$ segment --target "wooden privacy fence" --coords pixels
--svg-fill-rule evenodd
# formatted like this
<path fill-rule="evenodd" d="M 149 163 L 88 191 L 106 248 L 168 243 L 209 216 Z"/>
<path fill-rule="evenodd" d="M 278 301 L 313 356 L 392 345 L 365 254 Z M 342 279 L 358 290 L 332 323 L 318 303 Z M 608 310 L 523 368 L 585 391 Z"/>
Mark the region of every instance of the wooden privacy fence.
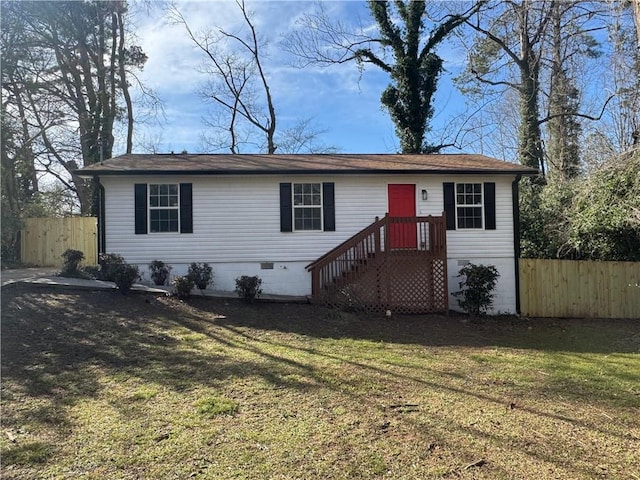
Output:
<path fill-rule="evenodd" d="M 521 315 L 539 317 L 588 317 L 611 318 L 640 318 L 640 262 L 608 262 L 534 259 L 520 259 L 520 283 Z"/>
<path fill-rule="evenodd" d="M 28 218 L 24 220 L 25 226 L 21 233 L 21 259 L 23 263 L 41 266 L 50 266 L 57 267 L 62 266 L 62 253 L 68 249 L 82 250 L 85 258 L 84 265 L 97 265 L 97 219 L 93 217 L 65 217 L 63 218 Z"/>

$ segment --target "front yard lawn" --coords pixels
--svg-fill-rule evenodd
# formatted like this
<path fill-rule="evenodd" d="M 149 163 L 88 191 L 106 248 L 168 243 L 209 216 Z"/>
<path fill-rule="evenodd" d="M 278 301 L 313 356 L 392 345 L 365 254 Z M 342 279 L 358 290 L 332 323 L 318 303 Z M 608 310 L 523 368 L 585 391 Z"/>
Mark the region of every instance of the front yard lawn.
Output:
<path fill-rule="evenodd" d="M 43 478 L 104 479 L 332 479 L 353 478 L 426 479 L 430 478 L 519 479 L 640 479 L 640 320 L 557 320 L 490 318 L 480 324 L 466 323 L 461 316 L 408 316 L 389 319 L 358 316 L 308 305 L 255 304 L 200 298 L 181 303 L 172 298 L 15 285 L 2 290 L 2 395 L 1 476 L 5 479 Z"/>

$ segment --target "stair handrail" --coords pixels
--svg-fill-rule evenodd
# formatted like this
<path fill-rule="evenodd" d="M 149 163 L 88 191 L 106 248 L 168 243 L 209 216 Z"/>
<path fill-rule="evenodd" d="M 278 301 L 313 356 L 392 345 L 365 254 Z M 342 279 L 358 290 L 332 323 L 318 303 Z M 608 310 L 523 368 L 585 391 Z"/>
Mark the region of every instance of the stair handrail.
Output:
<path fill-rule="evenodd" d="M 321 268 L 332 261 L 337 257 L 341 255 L 365 238 L 386 224 L 388 220 L 388 212 L 383 218 L 376 217 L 375 221 L 331 250 L 326 253 L 305 267 L 308 272 L 316 268 Z"/>
<path fill-rule="evenodd" d="M 445 297 L 447 290 L 446 263 L 446 217 L 444 211 L 441 217 L 429 216 L 391 217 L 388 213 L 382 218 L 376 217 L 375 222 L 364 228 L 305 267 L 311 274 L 312 299 L 316 301 L 321 300 L 324 290 L 330 296 L 334 293 L 341 292 L 344 286 L 356 283 L 373 268 L 380 274 L 379 268 L 387 269 L 387 273 L 381 275 L 388 278 L 388 259 L 394 256 L 418 255 L 442 262 L 444 270 L 444 285 Z M 391 231 L 393 223 L 401 224 L 426 223 L 428 227 L 418 226 L 417 235 L 419 244 L 407 247 L 402 239 L 406 237 L 404 229 L 399 232 Z M 388 243 L 395 232 L 400 242 L 397 247 Z M 379 291 L 381 278 L 377 273 L 375 281 Z M 387 298 L 391 291 L 387 285 Z M 380 295 L 378 290 L 378 302 L 382 301 Z M 390 304 L 390 296 L 386 301 Z"/>

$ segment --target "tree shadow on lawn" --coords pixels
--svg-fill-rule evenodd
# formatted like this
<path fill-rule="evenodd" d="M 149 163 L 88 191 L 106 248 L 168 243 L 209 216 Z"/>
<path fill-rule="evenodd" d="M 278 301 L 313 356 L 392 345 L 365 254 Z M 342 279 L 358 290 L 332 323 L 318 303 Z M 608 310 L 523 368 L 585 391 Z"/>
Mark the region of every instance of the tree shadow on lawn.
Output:
<path fill-rule="evenodd" d="M 480 324 L 463 323 L 460 316 L 416 316 L 385 319 L 346 314 L 311 305 L 254 304 L 245 306 L 241 302 L 195 298 L 185 303 L 171 299 L 135 294 L 124 297 L 114 292 L 67 291 L 40 287 L 14 286 L 2 291 L 2 371 L 4 399 L 18 405 L 22 396 L 44 400 L 28 410 L 11 409 L 3 420 L 3 425 L 16 426 L 29 421 L 63 431 L 69 427 L 68 406 L 99 395 L 107 386 L 103 378 L 140 379 L 180 391 L 203 387 L 215 389 L 229 379 L 260 378 L 273 387 L 307 391 L 319 383 L 359 402 L 371 400 L 350 392 L 349 380 L 340 376 L 327 380 L 320 362 L 299 361 L 294 350 L 353 368 L 358 375 L 423 385 L 426 389 L 473 397 L 497 405 L 505 401 L 500 395 L 473 391 L 464 383 L 445 384 L 436 371 L 427 379 L 426 372 L 404 367 L 401 371 L 388 364 L 373 364 L 356 356 L 350 359 L 327 351 L 321 353 L 305 347 L 305 338 L 380 342 L 435 347 L 496 347 L 548 350 L 564 355 L 587 355 L 593 353 L 637 353 L 640 330 L 636 321 L 612 321 L 613 327 L 601 343 L 590 341 L 610 321 L 544 321 L 509 318 L 486 319 Z M 523 406 L 531 413 L 594 428 L 598 427 L 570 418 Z M 210 339 L 220 350 L 189 348 L 189 338 L 197 342 L 199 337 Z"/>
<path fill-rule="evenodd" d="M 173 308 L 155 298 L 142 295 L 123 296 L 113 292 L 69 292 L 38 288 L 13 287 L 2 292 L 1 370 L 3 381 L 3 399 L 19 403 L 21 397 L 41 398 L 47 401 L 23 414 L 44 426 L 67 427 L 66 408 L 85 398 L 97 397 L 105 387 L 103 376 L 119 379 L 138 378 L 179 391 L 197 387 L 213 387 L 226 378 L 240 378 L 251 375 L 260 376 L 270 383 L 292 386 L 290 381 L 283 380 L 271 364 L 253 359 L 229 358 L 225 355 L 185 348 L 185 342 L 175 336 L 175 329 L 183 327 L 185 336 L 204 331 L 203 320 L 180 308 Z M 230 336 L 214 335 L 209 331 L 206 335 L 229 348 L 237 347 Z M 3 423 L 12 422 L 5 416 Z"/>
<path fill-rule="evenodd" d="M 469 322 L 467 316 L 454 313 L 448 315 L 408 315 L 389 318 L 377 316 L 347 313 L 312 305 L 289 305 L 283 310 L 282 305 L 266 304 L 245 305 L 237 303 L 193 299 L 191 306 L 202 311 L 213 310 L 222 315 L 215 324 L 227 328 L 236 335 L 250 334 L 248 340 L 265 340 L 277 344 L 273 332 L 301 335 L 314 339 L 332 338 L 393 344 L 423 346 L 427 356 L 432 348 L 449 347 L 459 350 L 463 356 L 477 355 L 479 362 L 496 362 L 487 366 L 489 370 L 500 370 L 502 363 L 520 362 L 520 370 L 537 370 L 542 379 L 531 387 L 543 395 L 562 396 L 620 406 L 640 406 L 640 391 L 628 385 L 640 385 L 640 369 L 636 368 L 640 361 L 640 321 L 631 319 L 564 319 L 520 318 L 513 316 L 487 317 L 476 323 Z M 498 358 L 491 353 L 501 349 L 512 350 L 517 359 L 509 355 Z M 533 355 L 519 355 L 517 351 L 528 351 Z M 440 375 L 453 375 L 453 372 L 440 372 Z M 321 354 L 311 348 L 307 353 Z M 292 348 L 288 344 L 279 346 Z M 596 392 L 598 398 L 591 398 Z"/>
<path fill-rule="evenodd" d="M 457 347 L 499 347 L 558 352 L 611 354 L 640 353 L 640 320 L 628 319 L 582 319 L 528 318 L 512 316 L 488 316 L 471 323 L 468 316 L 460 313 L 419 315 L 395 315 L 389 319 L 380 315 L 345 312 L 316 305 L 300 304 L 283 305 L 264 303 L 245 305 L 238 302 L 226 302 L 215 299 L 194 298 L 190 302 L 193 308 L 205 312 L 215 311 L 222 316 L 216 323 L 267 331 L 298 334 L 316 338 L 352 339 L 405 344 L 416 344 L 428 347 L 452 346 Z"/>
<path fill-rule="evenodd" d="M 433 369 L 428 366 L 428 362 L 422 362 L 418 368 L 378 359 L 373 363 L 367 358 L 361 358 L 342 351 L 334 353 L 289 343 L 282 343 L 270 336 L 258 337 L 252 335 L 253 329 L 245 329 L 232 322 L 224 322 L 221 326 L 229 330 L 233 335 L 247 338 L 247 343 L 255 346 L 246 348 L 256 351 L 262 351 L 254 345 L 260 344 L 284 348 L 323 358 L 353 367 L 363 372 L 384 378 L 394 378 L 403 382 L 421 384 L 433 391 L 444 391 L 456 395 L 461 395 L 494 405 L 504 405 L 505 397 L 495 391 L 469 388 L 468 376 Z M 550 362 L 561 364 L 549 367 L 551 371 L 558 370 L 564 372 L 561 379 L 547 379 L 544 385 L 531 386 L 529 393 L 537 395 L 543 392 L 543 396 L 573 397 L 580 401 L 594 401 L 598 403 L 603 401 L 611 406 L 640 407 L 640 391 L 628 392 L 610 388 L 609 382 L 611 378 L 617 378 L 627 384 L 640 385 L 640 371 L 634 369 L 632 373 L 623 373 L 616 360 L 610 365 L 579 354 L 561 352 L 552 356 Z M 630 435 L 614 433 L 610 428 L 602 429 L 594 426 L 588 420 L 567 415 L 543 411 L 535 407 L 519 405 L 519 409 L 538 416 L 550 418 L 627 439 Z M 584 385 L 583 364 L 575 365 L 576 359 L 591 363 L 597 363 L 601 379 L 606 379 L 604 388 L 599 388 L 598 379 L 589 378 L 591 385 Z M 595 385 L 600 390 L 598 399 L 590 398 Z M 448 376 L 451 381 L 440 381 Z M 623 356 L 621 361 L 624 362 L 627 356 Z M 629 365 L 623 365 L 629 371 Z M 402 367 L 399 371 L 393 367 Z"/>
<path fill-rule="evenodd" d="M 135 294 L 124 297 L 115 292 L 66 291 L 40 287 L 14 286 L 2 294 L 2 377 L 20 386 L 15 395 L 46 396 L 55 400 L 37 415 L 45 422 L 62 425 L 65 421 L 59 407 L 96 394 L 103 388 L 98 379 L 100 370 L 108 370 L 110 375 L 132 376 L 180 390 L 196 385 L 213 386 L 226 379 L 259 376 L 275 386 L 307 388 L 308 383 L 297 381 L 292 373 L 303 372 L 303 378 L 321 381 L 321 372 L 315 372 L 307 365 L 251 347 L 246 340 L 264 340 L 266 334 L 273 345 L 279 344 L 273 333 L 291 334 L 322 339 L 348 339 L 436 347 L 499 347 L 559 352 L 552 359 L 563 369 L 572 369 L 572 356 L 595 353 L 637 354 L 640 349 L 640 322 L 611 320 L 531 320 L 512 317 L 488 318 L 477 324 L 463 322 L 465 317 L 454 315 L 405 316 L 388 319 L 349 314 L 305 304 L 243 304 L 236 300 L 229 301 L 195 297 L 185 304 L 172 299 Z M 184 348 L 184 342 L 165 332 L 183 327 L 185 335 L 204 335 L 227 349 L 237 349 L 241 354 L 231 358 L 224 354 Z M 640 376 L 616 368 L 615 361 L 624 361 L 618 354 L 616 360 L 601 367 L 608 376 L 618 376 L 624 381 L 640 381 Z M 286 348 L 299 348 L 282 336 Z M 251 338 L 242 338 L 249 331 Z"/>

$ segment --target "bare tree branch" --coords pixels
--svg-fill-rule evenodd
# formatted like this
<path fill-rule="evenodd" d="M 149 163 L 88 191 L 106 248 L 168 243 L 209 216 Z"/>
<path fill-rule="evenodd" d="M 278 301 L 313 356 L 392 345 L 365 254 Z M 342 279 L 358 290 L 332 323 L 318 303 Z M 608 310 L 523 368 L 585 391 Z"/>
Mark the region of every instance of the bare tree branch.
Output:
<path fill-rule="evenodd" d="M 185 18 L 174 4 L 168 13 L 171 20 L 184 26 L 190 39 L 205 55 L 209 61 L 204 70 L 216 77 L 222 89 L 218 89 L 215 82 L 211 84 L 211 91 L 204 95 L 228 110 L 229 120 L 227 128 L 231 139 L 230 149 L 232 153 L 238 153 L 237 129 L 240 116 L 264 134 L 267 145 L 267 153 L 271 154 L 276 152 L 275 138 L 277 119 L 273 99 L 261 58 L 261 45 L 250 15 L 243 0 L 236 0 L 236 4 L 242 15 L 244 23 L 249 32 L 248 41 L 239 35 L 218 28 L 220 38 L 214 38 L 210 33 L 196 34 L 190 27 Z M 256 77 L 258 81 L 266 112 L 265 117 L 261 118 L 263 111 L 253 104 L 254 97 L 251 90 Z M 218 46 L 221 40 L 231 41 L 240 47 L 240 53 L 223 53 Z"/>

